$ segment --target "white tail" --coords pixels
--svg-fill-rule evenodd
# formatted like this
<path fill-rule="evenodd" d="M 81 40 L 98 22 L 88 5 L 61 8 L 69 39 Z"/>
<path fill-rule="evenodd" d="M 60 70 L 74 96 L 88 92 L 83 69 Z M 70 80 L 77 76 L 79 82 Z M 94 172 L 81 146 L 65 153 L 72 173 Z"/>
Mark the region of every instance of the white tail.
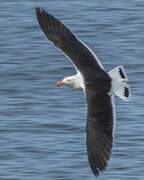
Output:
<path fill-rule="evenodd" d="M 109 74 L 112 79 L 112 85 L 111 94 L 112 92 L 115 96 L 116 95 L 125 101 L 129 101 L 130 93 L 128 82 L 128 79 L 125 72 L 123 67 L 121 66 L 117 66 L 116 68 L 112 69 L 109 73 Z"/>

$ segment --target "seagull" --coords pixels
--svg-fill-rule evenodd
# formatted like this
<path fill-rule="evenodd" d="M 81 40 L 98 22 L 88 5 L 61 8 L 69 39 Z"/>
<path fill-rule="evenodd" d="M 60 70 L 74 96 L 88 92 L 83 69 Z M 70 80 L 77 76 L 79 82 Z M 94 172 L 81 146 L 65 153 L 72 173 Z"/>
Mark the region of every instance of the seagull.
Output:
<path fill-rule="evenodd" d="M 69 76 L 61 80 L 56 83 L 57 87 L 60 87 L 64 85 L 69 86 L 75 89 L 82 89 L 85 95 L 87 104 L 87 113 L 86 136 L 87 152 L 89 164 L 94 175 L 99 176 L 106 168 L 112 152 L 113 142 L 114 123 L 116 118 L 115 112 L 114 97 L 117 96 L 125 101 L 129 100 L 130 93 L 129 89 L 128 80 L 125 72 L 123 66 L 118 66 L 110 71 L 111 72 L 106 72 L 104 68 L 99 60 L 92 50 L 85 44 L 77 38 L 71 30 L 63 23 L 57 18 L 47 12 L 42 8 L 35 8 L 36 12 L 36 15 L 39 25 L 46 36 L 58 49 L 60 49 L 71 62 L 76 70 L 76 75 Z"/>

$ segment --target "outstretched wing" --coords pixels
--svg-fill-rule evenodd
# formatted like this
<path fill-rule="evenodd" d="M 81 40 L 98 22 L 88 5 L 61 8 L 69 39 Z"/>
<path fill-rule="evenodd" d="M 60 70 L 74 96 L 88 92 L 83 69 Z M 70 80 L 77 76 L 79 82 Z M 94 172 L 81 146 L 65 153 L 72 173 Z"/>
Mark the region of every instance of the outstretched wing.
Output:
<path fill-rule="evenodd" d="M 96 94 L 95 91 L 91 90 L 92 89 L 88 87 L 86 90 L 87 96 L 87 105 L 88 109 L 87 126 L 86 128 L 87 132 L 87 151 L 88 155 L 89 163 L 94 174 L 97 176 L 102 172 L 104 171 L 107 165 L 108 160 L 110 159 L 113 141 L 113 123 L 114 117 L 113 113 L 112 98 L 108 93 L 102 94 Z"/>
<path fill-rule="evenodd" d="M 55 17 L 46 12 L 45 11 L 44 9 L 36 8 L 36 15 L 40 26 L 43 31 L 49 40 L 53 42 L 55 46 L 56 46 L 64 52 L 72 61 L 72 62 L 76 67 L 84 76 L 90 71 L 98 71 L 102 70 L 102 66 L 97 58 L 91 50 L 83 43 L 79 40 L 77 38 L 71 31 L 71 30 L 66 27 L 62 22 Z"/>

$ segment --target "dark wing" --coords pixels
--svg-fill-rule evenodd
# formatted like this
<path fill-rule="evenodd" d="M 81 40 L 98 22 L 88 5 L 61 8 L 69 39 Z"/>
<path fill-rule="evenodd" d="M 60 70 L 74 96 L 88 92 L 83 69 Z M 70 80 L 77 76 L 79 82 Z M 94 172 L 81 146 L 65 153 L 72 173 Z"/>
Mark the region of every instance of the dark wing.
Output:
<path fill-rule="evenodd" d="M 88 114 L 87 121 L 87 128 L 86 126 L 87 134 L 87 151 L 88 155 L 89 163 L 94 174 L 97 176 L 102 172 L 104 171 L 107 165 L 107 162 L 110 158 L 112 148 L 113 140 L 113 118 L 114 120 L 113 114 L 112 99 L 112 96 L 105 92 L 110 88 L 110 82 L 108 78 L 104 78 L 106 79 L 103 79 L 103 85 L 101 88 L 101 92 L 100 90 L 98 94 L 96 91 L 96 84 L 88 84 L 87 89 L 86 87 L 87 101 Z"/>
<path fill-rule="evenodd" d="M 36 15 L 40 26 L 43 31 L 49 40 L 53 42 L 55 46 L 56 46 L 60 49 L 71 59 L 73 63 L 82 74 L 85 75 L 90 71 L 103 71 L 99 66 L 100 64 L 94 54 L 89 48 L 76 38 L 76 36 L 59 20 L 55 17 L 46 12 L 45 11 L 44 9 L 36 8 Z"/>

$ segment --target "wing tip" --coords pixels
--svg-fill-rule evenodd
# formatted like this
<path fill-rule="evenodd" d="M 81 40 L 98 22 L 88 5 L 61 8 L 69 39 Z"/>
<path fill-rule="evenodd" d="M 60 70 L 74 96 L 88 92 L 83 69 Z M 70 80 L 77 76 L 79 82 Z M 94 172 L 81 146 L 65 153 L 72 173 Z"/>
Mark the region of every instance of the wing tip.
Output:
<path fill-rule="evenodd" d="M 87 152 L 89 164 L 91 169 L 93 173 L 96 177 L 102 174 L 106 169 L 112 153 L 113 139 L 111 135 L 109 137 L 109 133 L 100 133 L 99 137 L 98 135 L 97 137 L 97 133 L 91 133 L 87 132 Z M 92 129 L 89 127 L 90 132 L 92 132 Z"/>
<path fill-rule="evenodd" d="M 44 8 L 40 7 L 35 7 L 35 11 L 36 13 L 39 12 L 45 11 Z"/>
<path fill-rule="evenodd" d="M 39 15 L 42 15 L 40 14 L 45 15 L 50 15 L 44 8 L 40 7 L 35 7 L 35 12 L 38 19 Z"/>
<path fill-rule="evenodd" d="M 37 15 L 41 12 L 41 10 L 44 8 L 37 7 L 35 7 L 36 16 Z"/>
<path fill-rule="evenodd" d="M 104 173 L 105 169 L 106 171 L 107 164 L 103 167 L 95 167 L 97 166 L 90 163 L 92 162 L 89 162 L 91 169 L 95 177 L 96 176 L 97 177 Z M 107 161 L 108 161 L 108 160 L 107 159 Z"/>
<path fill-rule="evenodd" d="M 35 7 L 35 11 L 38 22 L 39 20 L 40 15 L 41 13 L 41 9 L 43 9 L 39 7 Z"/>
<path fill-rule="evenodd" d="M 92 152 L 88 152 L 88 158 L 90 167 L 93 173 L 96 177 L 100 176 L 105 170 L 108 164 L 108 162 L 109 158 L 108 157 L 106 161 L 104 161 L 101 159 L 99 158 L 101 157 L 95 157 L 94 153 Z"/>
<path fill-rule="evenodd" d="M 47 33 L 47 31 L 51 29 L 51 24 L 50 26 L 49 22 L 51 18 L 51 15 L 43 8 L 39 7 L 35 7 L 35 11 L 37 20 L 39 25 L 45 34 Z"/>

